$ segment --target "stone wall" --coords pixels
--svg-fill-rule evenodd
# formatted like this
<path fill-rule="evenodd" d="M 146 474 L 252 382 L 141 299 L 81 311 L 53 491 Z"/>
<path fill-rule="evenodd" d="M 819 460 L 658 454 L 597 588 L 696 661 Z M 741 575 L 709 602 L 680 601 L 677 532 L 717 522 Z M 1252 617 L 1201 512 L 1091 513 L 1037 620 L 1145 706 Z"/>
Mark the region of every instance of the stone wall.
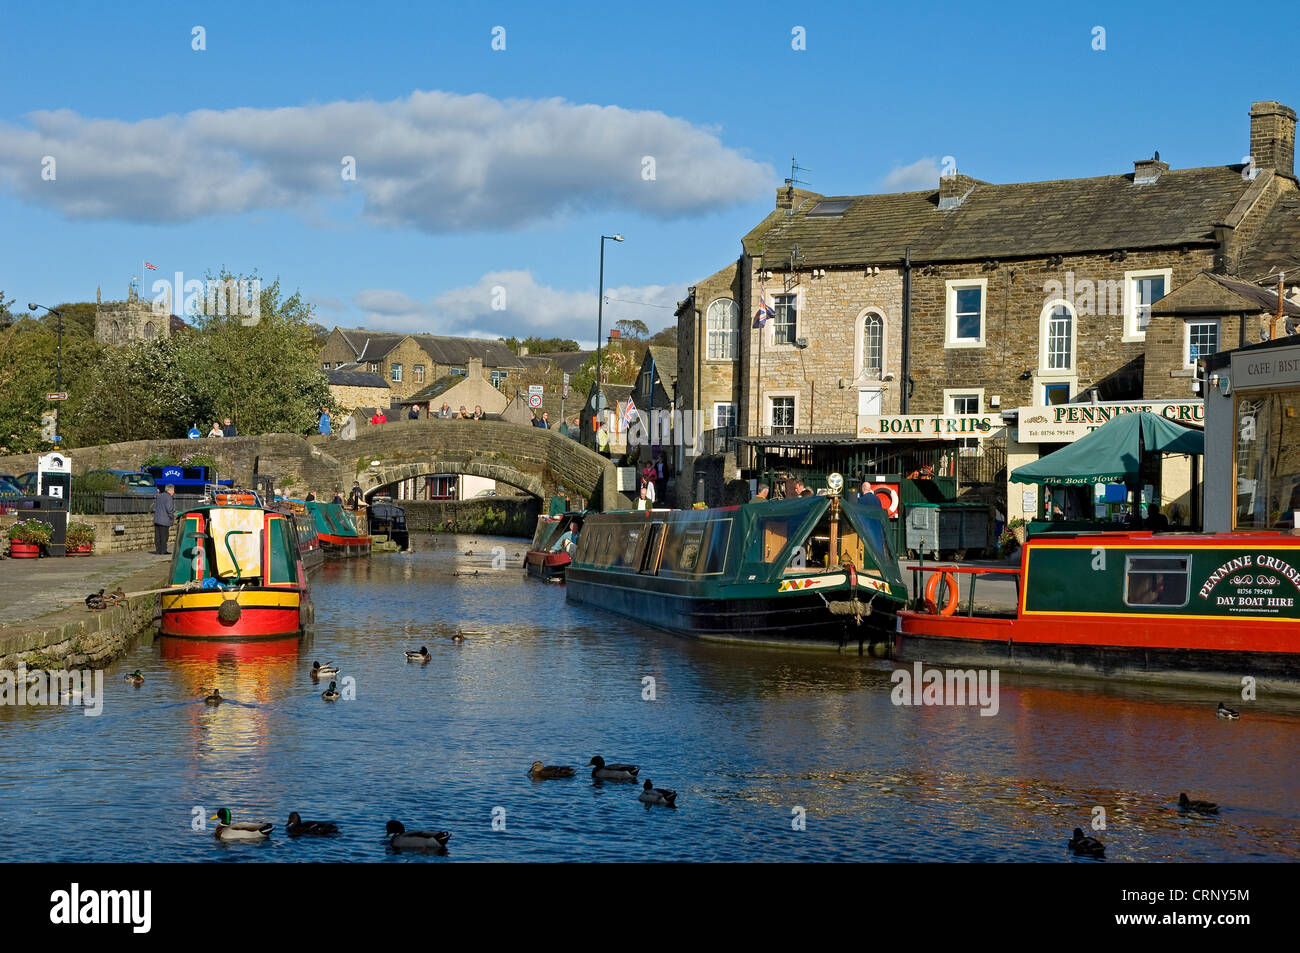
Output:
<path fill-rule="evenodd" d="M 395 397 L 389 387 L 368 387 L 330 384 L 329 388 L 332 400 L 337 408 L 348 411 L 352 411 L 362 407 L 377 407 L 388 408 Z M 337 431 L 343 419 L 340 415 L 333 415 L 331 421 L 332 430 Z"/>
<path fill-rule="evenodd" d="M 400 501 L 406 514 L 408 530 L 414 532 L 436 532 L 475 533 L 511 536 L 531 539 L 536 529 L 538 515 L 542 512 L 541 501 L 533 497 L 496 497 L 459 501 Z"/>
<path fill-rule="evenodd" d="M 142 513 L 138 514 L 104 515 L 72 515 L 69 519 L 87 523 L 95 527 L 94 555 L 129 551 L 152 550 L 154 543 L 152 514 Z M 124 531 L 121 535 L 114 532 L 114 526 L 124 526 Z"/>

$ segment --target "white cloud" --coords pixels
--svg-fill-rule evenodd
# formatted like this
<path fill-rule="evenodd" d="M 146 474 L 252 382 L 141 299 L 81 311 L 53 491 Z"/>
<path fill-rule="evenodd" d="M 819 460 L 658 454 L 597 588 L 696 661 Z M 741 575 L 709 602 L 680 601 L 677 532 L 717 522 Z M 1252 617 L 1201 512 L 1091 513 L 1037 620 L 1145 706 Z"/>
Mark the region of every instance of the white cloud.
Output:
<path fill-rule="evenodd" d="M 487 272 L 474 284 L 445 291 L 429 302 L 415 300 L 401 291 L 370 289 L 357 293 L 353 302 L 364 312 L 363 326 L 374 329 L 490 338 L 539 336 L 571 338 L 592 347 L 596 339 L 597 291 L 569 291 L 538 284 L 529 270 Z M 674 322 L 673 309 L 687 292 L 685 285 L 620 286 L 605 288 L 604 335 L 621 319 L 640 319 L 652 332 Z"/>
<path fill-rule="evenodd" d="M 895 165 L 882 181 L 883 191 L 890 192 L 912 191 L 937 188 L 941 170 L 935 157 L 924 157 L 908 165 L 902 166 Z"/>
<path fill-rule="evenodd" d="M 261 109 L 202 110 L 134 121 L 88 118 L 69 110 L 33 112 L 25 125 L 0 122 L 0 183 L 31 203 L 55 208 L 69 218 L 171 223 L 262 209 L 291 209 L 311 217 L 359 192 L 366 221 L 436 233 L 516 228 L 594 209 L 620 208 L 664 218 L 702 214 L 763 196 L 775 180 L 772 169 L 724 145 L 716 131 L 655 111 L 572 103 L 559 99 L 532 100 L 420 91 L 391 102 L 360 101 Z M 43 156 L 54 157 L 56 178 L 46 181 L 41 175 Z M 343 180 L 344 156 L 355 158 L 355 181 Z M 654 156 L 654 180 L 642 178 L 644 156 Z"/>

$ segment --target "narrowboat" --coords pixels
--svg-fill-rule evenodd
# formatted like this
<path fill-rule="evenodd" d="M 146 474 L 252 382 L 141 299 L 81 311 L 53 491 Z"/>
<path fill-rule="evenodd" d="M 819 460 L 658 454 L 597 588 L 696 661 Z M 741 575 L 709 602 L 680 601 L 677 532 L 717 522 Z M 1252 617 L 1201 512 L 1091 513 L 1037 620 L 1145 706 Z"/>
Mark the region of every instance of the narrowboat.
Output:
<path fill-rule="evenodd" d="M 1014 577 L 1019 588 L 1014 612 L 976 612 L 973 588 L 965 606 L 958 606 L 956 574 L 985 574 L 989 570 L 937 565 L 908 568 L 927 575 L 924 596 L 916 608 L 899 612 L 893 653 L 898 657 L 964 665 L 993 665 L 1014 670 L 1093 675 L 1141 680 L 1178 681 L 1241 689 L 1243 676 L 1278 690 L 1300 691 L 1300 536 L 1274 532 L 1191 535 L 1136 533 L 1046 534 L 1032 537 L 1023 545 L 1020 567 L 1000 570 Z"/>
<path fill-rule="evenodd" d="M 405 511 L 387 498 L 377 498 L 371 502 L 367 513 L 369 533 L 373 536 L 383 535 L 396 544 L 403 552 L 409 548 L 409 534 L 406 521 Z"/>
<path fill-rule="evenodd" d="M 306 504 L 307 510 L 312 516 L 323 553 L 327 559 L 352 558 L 370 555 L 372 536 L 359 533 L 352 517 L 341 504 L 313 501 Z"/>
<path fill-rule="evenodd" d="M 571 550 L 559 544 L 562 536 L 569 531 L 570 523 L 576 519 L 581 527 L 581 515 L 567 513 L 554 516 L 539 516 L 537 528 L 532 543 L 525 555 L 525 568 L 528 575 L 547 581 L 563 581 L 566 569 L 572 561 Z"/>
<path fill-rule="evenodd" d="M 320 568 L 324 561 L 324 557 L 315 525 L 315 518 L 307 512 L 305 501 L 292 498 L 279 498 L 277 502 L 276 510 L 291 515 L 297 535 L 299 550 L 304 566 L 309 573 Z"/>
<path fill-rule="evenodd" d="M 213 500 L 186 509 L 179 518 L 169 585 L 161 593 L 161 631 L 164 636 L 219 640 L 284 638 L 299 635 L 312 619 L 306 571 L 298 547 L 298 538 L 290 515 L 265 508 L 255 494 L 245 491 L 217 492 Z"/>
<path fill-rule="evenodd" d="M 631 511 L 587 515 L 566 579 L 568 601 L 589 604 L 677 634 L 698 639 L 844 649 L 849 643 L 887 647 L 893 631 L 895 611 L 906 602 L 907 591 L 888 541 L 887 515 L 873 496 L 858 501 L 831 495 L 708 509 Z"/>

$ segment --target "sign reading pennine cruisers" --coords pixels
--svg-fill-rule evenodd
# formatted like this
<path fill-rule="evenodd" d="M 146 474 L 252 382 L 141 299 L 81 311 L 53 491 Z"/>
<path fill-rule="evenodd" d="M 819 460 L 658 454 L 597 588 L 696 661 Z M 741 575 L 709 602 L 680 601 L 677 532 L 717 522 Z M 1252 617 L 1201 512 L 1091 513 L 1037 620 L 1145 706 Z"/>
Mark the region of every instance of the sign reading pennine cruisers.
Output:
<path fill-rule="evenodd" d="M 1022 407 L 1018 409 L 1018 443 L 1065 443 L 1077 440 L 1122 414 L 1144 411 L 1160 415 L 1174 423 L 1199 428 L 1204 426 L 1204 404 L 1201 399 L 1179 402 L 1119 402 L 1088 404 L 1061 404 L 1048 406 Z"/>

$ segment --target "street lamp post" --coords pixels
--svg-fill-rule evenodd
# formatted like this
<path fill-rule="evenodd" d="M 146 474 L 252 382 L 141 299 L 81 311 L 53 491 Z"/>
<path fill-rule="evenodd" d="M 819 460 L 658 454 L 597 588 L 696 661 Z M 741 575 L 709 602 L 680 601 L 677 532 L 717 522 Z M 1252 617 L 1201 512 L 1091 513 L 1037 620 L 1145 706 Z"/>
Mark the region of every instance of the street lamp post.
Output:
<path fill-rule="evenodd" d="M 596 400 L 599 405 L 601 378 L 601 345 L 603 337 L 603 271 L 604 241 L 609 240 L 620 242 L 624 241 L 624 236 L 616 234 L 611 236 L 601 236 L 600 253 L 599 289 L 598 306 L 598 329 L 596 363 Z M 599 410 L 598 406 L 592 409 Z"/>
<path fill-rule="evenodd" d="M 33 312 L 40 308 L 57 317 L 56 371 L 56 391 L 62 393 L 61 362 L 61 345 L 62 335 L 61 312 L 33 302 L 29 302 L 28 309 Z M 55 413 L 55 444 L 60 442 L 60 415 L 56 408 Z"/>

